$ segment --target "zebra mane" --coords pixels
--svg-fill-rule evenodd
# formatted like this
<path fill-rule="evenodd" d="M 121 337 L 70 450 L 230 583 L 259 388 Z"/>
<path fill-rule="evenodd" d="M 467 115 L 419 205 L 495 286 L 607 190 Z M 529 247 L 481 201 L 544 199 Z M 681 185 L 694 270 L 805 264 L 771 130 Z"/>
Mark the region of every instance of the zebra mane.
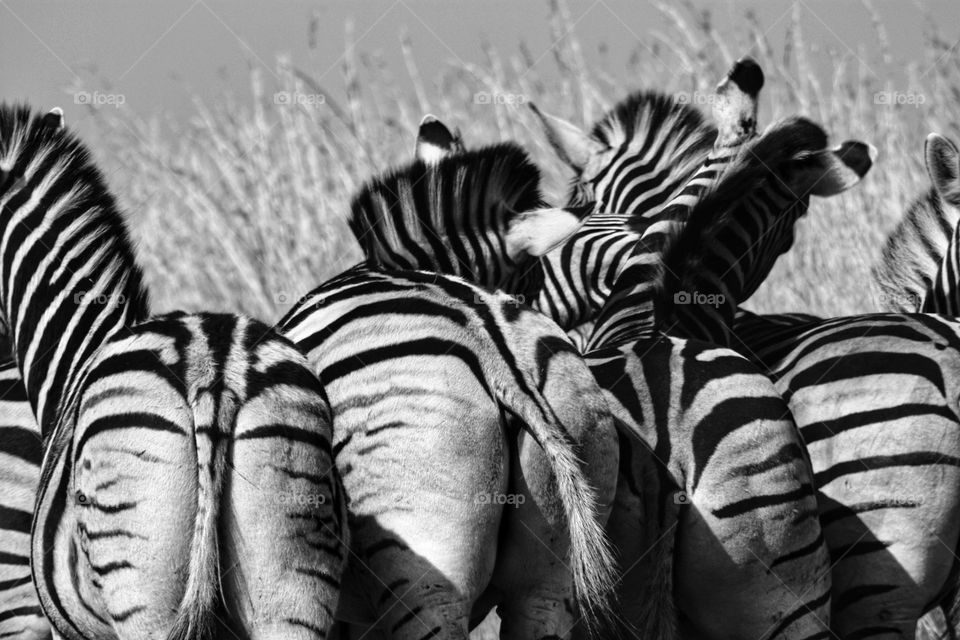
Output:
<path fill-rule="evenodd" d="M 134 321 L 145 319 L 149 313 L 148 295 L 142 272 L 136 262 L 134 247 L 124 217 L 108 187 L 102 173 L 95 165 L 88 147 L 64 127 L 50 127 L 43 113 L 31 110 L 28 105 L 1 103 L 0 111 L 0 202 L 12 186 L 21 181 L 28 182 L 37 175 L 51 171 L 55 172 L 55 183 L 47 194 L 47 202 L 55 202 L 57 198 L 65 198 L 57 218 L 50 223 L 65 227 L 81 216 L 84 220 L 83 233 L 91 245 L 101 248 L 109 244 L 108 250 L 100 254 L 105 272 L 123 291 Z"/>
<path fill-rule="evenodd" d="M 661 273 L 656 285 L 658 291 L 656 308 L 670 315 L 674 302 L 674 293 L 694 285 L 698 277 L 709 271 L 711 240 L 739 214 L 737 204 L 762 189 L 773 180 L 779 181 L 778 171 L 786 162 L 802 162 L 804 157 L 827 148 L 827 133 L 819 126 L 805 118 L 793 117 L 772 125 L 762 136 L 744 146 L 717 182 L 701 196 L 691 209 L 686 224 L 674 227 L 666 239 Z"/>
<path fill-rule="evenodd" d="M 692 137 L 706 137 L 702 142 L 708 147 L 713 144 L 717 129 L 708 123 L 699 110 L 687 104 L 679 102 L 672 96 L 660 92 L 640 90 L 632 93 L 611 108 L 591 129 L 591 135 L 611 147 L 617 147 L 627 143 L 635 143 L 639 140 L 647 140 L 651 135 L 666 134 L 678 139 L 686 139 Z"/>
<path fill-rule="evenodd" d="M 660 156 L 666 170 L 689 165 L 691 170 L 702 162 L 711 149 L 717 135 L 717 129 L 707 122 L 702 113 L 693 106 L 680 102 L 672 96 L 661 92 L 641 90 L 632 93 L 615 105 L 595 123 L 590 132 L 591 136 L 612 148 L 630 145 L 640 153 L 657 145 L 665 150 Z M 575 205 L 584 204 L 591 199 L 582 183 L 575 178 L 571 186 L 569 202 Z"/>
<path fill-rule="evenodd" d="M 910 206 L 907 212 L 888 237 L 882 250 L 880 259 L 873 271 L 874 279 L 880 289 L 883 310 L 917 313 L 936 276 L 941 263 L 948 250 L 955 229 L 960 221 L 960 210 L 945 205 L 934 187 L 927 192 L 915 200 Z"/>
<path fill-rule="evenodd" d="M 513 266 L 502 264 L 507 253 L 505 236 L 513 220 L 522 213 L 545 206 L 539 189 L 540 171 L 520 146 L 513 143 L 504 143 L 452 155 L 430 164 L 418 160 L 370 180 L 360 188 L 351 201 L 350 228 L 361 246 L 368 264 L 377 268 L 432 271 L 452 275 L 459 275 L 476 282 L 478 278 L 473 269 L 485 272 L 492 268 Z"/>

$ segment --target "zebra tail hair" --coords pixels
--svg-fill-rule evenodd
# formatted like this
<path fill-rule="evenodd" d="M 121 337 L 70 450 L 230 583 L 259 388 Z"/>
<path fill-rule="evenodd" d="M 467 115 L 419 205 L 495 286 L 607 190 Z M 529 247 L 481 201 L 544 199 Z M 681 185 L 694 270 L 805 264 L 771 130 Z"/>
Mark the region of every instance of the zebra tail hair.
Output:
<path fill-rule="evenodd" d="M 198 397 L 194 415 L 208 416 L 212 418 L 208 426 L 198 420 L 195 429 L 197 453 L 197 509 L 186 585 L 177 618 L 168 636 L 168 640 L 205 640 L 212 637 L 215 629 L 215 609 L 220 601 L 221 588 L 219 565 L 219 547 L 218 530 L 219 510 L 226 478 L 227 454 L 226 442 L 222 441 L 217 445 L 212 433 L 204 437 L 202 425 L 222 436 L 229 436 L 237 411 L 237 399 L 229 392 L 220 393 L 219 413 L 214 416 L 214 408 L 218 405 L 212 391 L 205 391 Z M 204 465 L 199 453 L 209 451 L 209 463 Z"/>
<path fill-rule="evenodd" d="M 587 628 L 591 632 L 614 628 L 613 599 L 617 576 L 616 563 L 603 526 L 599 518 L 595 493 L 580 471 L 577 458 L 570 449 L 561 445 L 554 437 L 543 440 L 548 456 L 553 462 L 559 492 L 566 511 L 569 526 L 571 565 L 575 588 Z"/>
<path fill-rule="evenodd" d="M 583 620 L 590 635 L 596 637 L 617 637 L 612 634 L 617 627 L 614 611 L 615 589 L 618 577 L 617 565 L 603 525 L 600 520 L 596 494 L 581 470 L 581 463 L 551 418 L 544 419 L 537 410 L 533 409 L 525 402 L 516 403 L 507 401 L 506 405 L 520 417 L 543 448 L 551 464 L 566 516 L 570 541 L 570 564 L 575 591 Z"/>

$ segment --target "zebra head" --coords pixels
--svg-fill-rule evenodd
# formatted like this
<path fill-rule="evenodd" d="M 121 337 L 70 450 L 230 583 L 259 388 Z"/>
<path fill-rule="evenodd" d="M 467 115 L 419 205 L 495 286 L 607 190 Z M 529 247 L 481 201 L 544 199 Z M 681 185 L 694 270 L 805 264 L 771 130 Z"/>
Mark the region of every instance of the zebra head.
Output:
<path fill-rule="evenodd" d="M 351 204 L 350 226 L 363 249 L 368 264 L 383 269 L 424 270 L 459 276 L 477 284 L 511 294 L 531 295 L 540 289 L 543 277 L 538 258 L 573 234 L 585 221 L 593 206 L 558 208 L 546 206 L 539 191 L 540 171 L 517 144 L 501 144 L 464 152 L 456 138 L 435 135 L 444 126 L 434 119 L 428 123 L 433 140 L 442 139 L 447 143 L 432 146 L 444 150 L 441 154 L 428 153 L 434 160 L 429 162 L 422 158 L 371 180 L 356 193 Z"/>
<path fill-rule="evenodd" d="M 415 157 L 427 163 L 437 163 L 443 158 L 453 154 L 462 153 L 466 150 L 459 129 L 451 132 L 449 128 L 431 114 L 426 114 L 420 123 L 415 149 Z"/>
<path fill-rule="evenodd" d="M 828 149 L 826 131 L 806 118 L 792 117 L 775 124 L 757 139 L 741 148 L 719 181 L 697 201 L 690 211 L 688 221 L 669 243 L 664 255 L 662 308 L 678 316 L 685 327 L 699 327 L 694 336 L 725 344 L 736 307 L 752 295 L 769 273 L 779 256 L 793 244 L 795 223 L 807 212 L 810 196 L 830 197 L 856 186 L 871 168 L 876 157 L 876 148 L 860 141 L 848 141 Z M 707 304 L 688 303 L 689 292 L 696 292 L 701 299 L 709 299 Z"/>
<path fill-rule="evenodd" d="M 707 125 L 699 111 L 677 98 L 656 92 L 641 91 L 631 94 L 600 119 L 588 132 L 565 120 L 544 113 L 532 102 L 530 108 L 541 124 L 547 139 L 559 158 L 574 172 L 568 203 L 576 205 L 596 200 L 599 211 L 618 212 L 638 218 L 670 199 L 675 191 L 704 160 L 715 137 L 715 131 Z"/>
<path fill-rule="evenodd" d="M 960 315 L 960 300 L 957 273 L 960 249 L 960 152 L 952 141 L 932 132 L 926 139 L 924 152 L 926 167 L 932 186 L 928 191 L 913 201 L 903 218 L 886 240 L 880 260 L 873 270 L 873 275 L 880 291 L 880 299 L 882 310 L 907 313 L 932 312 L 953 316 Z"/>

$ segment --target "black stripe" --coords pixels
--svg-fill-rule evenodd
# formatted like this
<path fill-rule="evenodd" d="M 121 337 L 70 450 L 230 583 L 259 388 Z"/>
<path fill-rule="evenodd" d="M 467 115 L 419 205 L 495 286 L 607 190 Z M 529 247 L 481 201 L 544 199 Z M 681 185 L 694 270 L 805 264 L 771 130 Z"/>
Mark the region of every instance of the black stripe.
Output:
<path fill-rule="evenodd" d="M 862 540 L 848 545 L 841 545 L 829 548 L 832 564 L 843 562 L 849 559 L 877 552 L 885 551 L 892 543 L 879 540 Z"/>
<path fill-rule="evenodd" d="M 833 600 L 832 605 L 833 612 L 837 613 L 848 607 L 858 603 L 862 600 L 875 596 L 885 594 L 900 588 L 896 585 L 882 584 L 857 585 L 846 590 Z"/>
<path fill-rule="evenodd" d="M 932 451 L 924 451 L 903 454 L 874 456 L 861 458 L 836 464 L 814 474 L 815 484 L 819 487 L 823 487 L 840 477 L 851 474 L 868 472 L 896 466 L 908 466 L 944 465 L 960 467 L 960 458 L 946 455 Z"/>
<path fill-rule="evenodd" d="M 142 429 L 180 434 L 185 434 L 184 430 L 172 422 L 157 414 L 142 412 L 131 412 L 120 414 L 114 414 L 95 419 L 84 430 L 76 446 L 76 455 L 77 459 L 81 458 L 86 444 L 95 436 L 112 431 L 131 429 Z"/>
<path fill-rule="evenodd" d="M 824 543 L 824 539 L 823 530 L 821 529 L 816 538 L 810 543 L 801 548 L 777 558 L 770 566 L 771 569 L 779 565 L 799 559 L 803 559 L 814 554 Z"/>
<path fill-rule="evenodd" d="M 957 421 L 957 415 L 946 406 L 940 404 L 924 403 L 907 403 L 889 407 L 846 413 L 831 420 L 821 420 L 816 423 L 801 428 L 801 435 L 807 445 L 829 438 L 845 431 L 877 423 L 887 423 L 908 418 L 923 416 L 938 416 L 952 423 Z M 889 424 L 883 424 L 884 428 L 890 428 Z"/>
<path fill-rule="evenodd" d="M 735 517 L 759 509 L 793 503 L 813 494 L 813 488 L 808 483 L 790 492 L 751 497 L 731 503 L 713 511 L 714 516 L 721 519 Z"/>
<path fill-rule="evenodd" d="M 790 614 L 782 618 L 774 629 L 766 634 L 765 637 L 772 638 L 779 637 L 781 633 L 795 621 L 808 614 L 813 615 L 818 608 L 825 605 L 830 599 L 831 595 L 829 589 L 820 596 L 812 600 L 802 604 Z"/>
<path fill-rule="evenodd" d="M 290 442 L 297 442 L 313 446 L 323 451 L 330 451 L 330 444 L 325 435 L 320 432 L 304 429 L 281 423 L 262 425 L 245 431 L 235 437 L 235 441 L 276 438 Z"/>

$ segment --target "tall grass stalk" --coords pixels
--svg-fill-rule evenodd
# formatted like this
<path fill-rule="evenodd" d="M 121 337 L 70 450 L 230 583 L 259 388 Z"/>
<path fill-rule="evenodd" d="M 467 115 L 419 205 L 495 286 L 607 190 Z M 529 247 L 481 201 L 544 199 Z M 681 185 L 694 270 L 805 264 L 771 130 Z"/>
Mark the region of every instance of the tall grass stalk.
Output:
<path fill-rule="evenodd" d="M 275 319 L 302 293 L 357 261 L 360 255 L 344 223 L 351 191 L 373 173 L 410 158 L 417 123 L 426 109 L 462 128 L 470 146 L 514 138 L 527 147 L 546 172 L 548 196 L 562 201 L 569 175 L 551 153 L 524 103 L 531 99 L 557 115 L 586 126 L 630 90 L 642 88 L 707 95 L 735 56 L 748 53 L 759 60 L 768 75 L 761 106 L 762 124 L 799 112 L 822 122 L 837 140 L 860 138 L 879 147 L 880 159 L 865 183 L 839 198 L 816 203 L 800 226 L 797 243 L 748 306 L 761 311 L 804 311 L 828 315 L 872 311 L 879 306 L 868 275 L 885 234 L 927 183 L 922 163 L 923 139 L 931 130 L 960 138 L 952 106 L 960 103 L 960 52 L 927 21 L 923 59 L 899 62 L 891 55 L 887 33 L 869 0 L 863 0 L 881 48 L 878 55 L 807 42 L 797 10 L 789 18 L 784 47 L 774 51 L 756 17 L 747 11 L 736 34 L 720 34 L 709 13 L 685 4 L 658 3 L 665 27 L 644 37 L 623 61 L 602 52 L 600 69 L 589 65 L 569 9 L 559 0 L 549 0 L 549 23 L 540 26 L 550 37 L 554 49 L 541 53 L 520 42 L 516 51 L 498 51 L 484 44 L 482 65 L 450 61 L 435 78 L 421 78 L 411 37 L 399 36 L 406 75 L 398 78 L 378 55 L 360 52 L 354 45 L 352 25 L 348 25 L 341 69 L 346 90 L 342 99 L 326 92 L 316 75 L 325 71 L 300 68 L 280 57 L 272 74 L 263 69 L 250 71 L 251 97 L 198 102 L 188 123 L 143 118 L 123 110 L 96 111 L 114 186 L 127 206 L 159 308 L 228 308 Z M 922 96 L 923 104 L 879 105 L 876 95 L 884 91 Z M 513 97 L 503 102 L 477 100 L 478 94 Z M 884 79 L 905 76 L 901 87 Z M 618 82 L 625 72 L 632 82 Z"/>

